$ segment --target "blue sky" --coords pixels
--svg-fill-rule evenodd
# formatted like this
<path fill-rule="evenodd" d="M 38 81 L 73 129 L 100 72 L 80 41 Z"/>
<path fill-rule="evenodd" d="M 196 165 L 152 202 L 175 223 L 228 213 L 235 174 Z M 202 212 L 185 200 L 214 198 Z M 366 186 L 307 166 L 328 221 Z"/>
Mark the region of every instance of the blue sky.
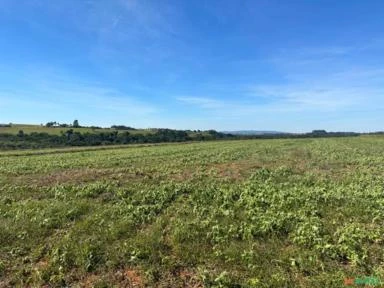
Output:
<path fill-rule="evenodd" d="M 247 1 L 153 0 L 0 0 L 0 123 L 44 123 L 55 120 L 66 124 L 78 118 L 81 124 L 106 126 L 121 124 L 137 127 L 165 127 L 183 129 L 204 129 L 233 130 L 248 129 L 299 132 L 317 129 L 359 131 L 384 130 L 384 1 L 338 0 L 251 0 Z"/>

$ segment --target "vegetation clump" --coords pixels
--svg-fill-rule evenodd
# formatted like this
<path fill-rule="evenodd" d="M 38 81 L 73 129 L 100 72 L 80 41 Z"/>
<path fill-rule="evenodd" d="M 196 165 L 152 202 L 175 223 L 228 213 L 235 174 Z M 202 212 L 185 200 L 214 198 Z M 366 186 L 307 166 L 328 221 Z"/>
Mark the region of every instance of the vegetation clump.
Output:
<path fill-rule="evenodd" d="M 293 139 L 227 141 L 112 149 L 43 151 L 38 154 L 27 151 L 16 154 L 0 151 L 0 286 L 34 287 L 48 285 L 52 287 L 77 286 L 107 287 L 111 286 L 164 287 L 342 287 L 345 279 L 369 277 L 384 278 L 383 234 L 384 206 L 382 184 L 384 138 L 375 135 L 355 138 Z"/>

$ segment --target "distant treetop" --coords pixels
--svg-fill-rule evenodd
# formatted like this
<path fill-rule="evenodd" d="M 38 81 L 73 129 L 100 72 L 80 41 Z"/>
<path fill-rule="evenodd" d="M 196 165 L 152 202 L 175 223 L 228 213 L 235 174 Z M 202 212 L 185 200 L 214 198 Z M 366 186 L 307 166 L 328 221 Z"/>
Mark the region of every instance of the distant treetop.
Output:
<path fill-rule="evenodd" d="M 313 129 L 312 134 L 327 134 L 327 131 L 325 130 L 314 130 Z"/>
<path fill-rule="evenodd" d="M 123 125 L 112 125 L 111 127 L 112 129 L 121 130 L 136 130 L 135 128 Z"/>

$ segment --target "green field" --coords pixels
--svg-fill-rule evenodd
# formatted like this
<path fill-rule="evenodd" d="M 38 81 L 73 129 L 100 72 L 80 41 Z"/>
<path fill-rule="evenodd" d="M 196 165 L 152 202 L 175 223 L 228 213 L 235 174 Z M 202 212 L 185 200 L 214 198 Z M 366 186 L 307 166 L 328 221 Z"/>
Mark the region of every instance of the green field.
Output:
<path fill-rule="evenodd" d="M 14 153 L 0 152 L 0 287 L 257 287 L 343 287 L 345 278 L 362 278 L 370 275 L 384 281 L 384 137 L 369 137 L 347 138 L 223 141 L 138 147 L 133 146 L 110 149 L 43 150 L 34 155 L 29 151 Z"/>
<path fill-rule="evenodd" d="M 11 127 L 0 127 L 0 133 L 4 133 L 17 134 L 21 129 L 25 133 L 29 134 L 34 132 L 39 133 L 46 133 L 54 135 L 59 135 L 66 132 L 67 130 L 71 129 L 75 132 L 86 133 L 91 133 L 112 132 L 117 130 L 116 129 L 108 128 L 95 129 L 88 127 L 73 128 L 74 127 L 48 127 L 40 125 L 16 124 L 12 124 Z M 129 133 L 134 134 L 140 133 L 144 134 L 151 133 L 151 129 L 139 129 L 135 130 L 118 130 L 116 131 L 122 132 L 129 131 Z"/>

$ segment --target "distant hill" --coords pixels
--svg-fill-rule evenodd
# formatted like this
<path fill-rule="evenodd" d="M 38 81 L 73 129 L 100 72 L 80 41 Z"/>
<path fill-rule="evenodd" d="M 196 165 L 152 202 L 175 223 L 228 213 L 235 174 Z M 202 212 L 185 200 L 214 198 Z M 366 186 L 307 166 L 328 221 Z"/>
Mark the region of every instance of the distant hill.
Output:
<path fill-rule="evenodd" d="M 235 135 L 275 135 L 284 134 L 288 134 L 290 133 L 275 131 L 268 131 L 250 130 L 239 130 L 237 131 L 220 131 L 223 133 Z"/>

